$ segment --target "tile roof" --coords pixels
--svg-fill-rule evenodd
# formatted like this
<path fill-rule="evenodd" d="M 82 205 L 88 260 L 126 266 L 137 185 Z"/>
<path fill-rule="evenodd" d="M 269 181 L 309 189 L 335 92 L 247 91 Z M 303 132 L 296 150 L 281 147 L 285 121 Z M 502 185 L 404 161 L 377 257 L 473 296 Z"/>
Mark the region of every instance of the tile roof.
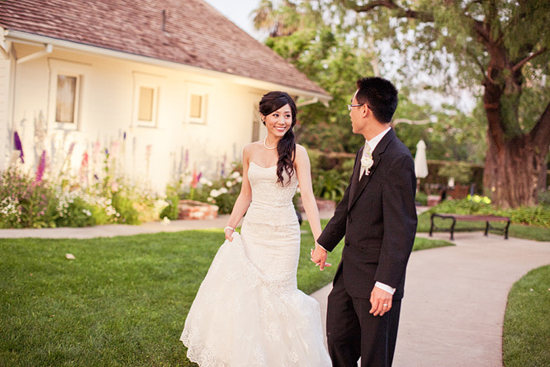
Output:
<path fill-rule="evenodd" d="M 327 96 L 329 94 L 269 48 L 256 40 L 202 0 L 96 0 L 92 1 L 76 0 L 0 0 L 0 26 L 10 30 L 18 31 L 159 59 L 273 83 Z"/>

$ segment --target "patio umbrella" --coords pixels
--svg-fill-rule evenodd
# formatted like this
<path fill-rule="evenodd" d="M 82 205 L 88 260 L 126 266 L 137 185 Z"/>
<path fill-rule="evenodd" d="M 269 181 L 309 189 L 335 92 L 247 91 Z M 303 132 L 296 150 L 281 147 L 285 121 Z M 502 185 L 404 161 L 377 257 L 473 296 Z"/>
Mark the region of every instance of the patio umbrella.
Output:
<path fill-rule="evenodd" d="M 415 164 L 415 173 L 417 178 L 425 178 L 428 174 L 428 168 L 426 156 L 426 146 L 425 141 L 421 140 L 416 145 L 417 149 L 414 160 Z"/>

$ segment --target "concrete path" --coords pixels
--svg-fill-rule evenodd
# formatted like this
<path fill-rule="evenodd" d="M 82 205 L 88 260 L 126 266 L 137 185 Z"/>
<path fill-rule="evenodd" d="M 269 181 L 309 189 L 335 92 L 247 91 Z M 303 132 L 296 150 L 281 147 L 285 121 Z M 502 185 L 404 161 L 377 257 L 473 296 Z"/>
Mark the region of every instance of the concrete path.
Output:
<path fill-rule="evenodd" d="M 466 366 L 487 367 L 502 367 L 502 334 L 504 317 L 508 294 L 513 284 L 532 269 L 550 264 L 550 242 L 538 242 L 511 238 L 505 241 L 501 235 L 484 236 L 482 232 L 455 233 L 455 246 L 421 251 L 412 253 L 408 267 L 405 294 L 402 304 L 401 321 L 393 367 L 462 367 Z M 330 284 L 312 295 L 321 303 L 321 309 L 326 313 L 326 298 L 331 288 Z M 436 233 L 433 238 L 449 240 L 449 233 Z M 429 238 L 426 234 L 421 233 L 417 235 Z"/>
<path fill-rule="evenodd" d="M 407 275 L 406 294 L 402 304 L 401 321 L 395 358 L 393 367 L 462 367 L 466 366 L 487 367 L 502 367 L 502 327 L 508 293 L 512 285 L 530 270 L 550 263 L 550 242 L 537 242 L 512 238 L 505 240 L 499 235 L 483 236 L 483 232 L 455 233 L 455 246 L 415 252 L 411 255 Z M 198 221 L 173 221 L 166 225 L 159 223 L 149 223 L 139 226 L 112 225 L 87 228 L 27 229 L 11 230 L 0 230 L 0 238 L 20 238 L 27 237 L 50 238 L 87 238 L 162 232 L 171 232 L 194 229 L 223 228 L 229 217 L 223 215 L 214 220 Z M 331 288 L 330 284 L 313 294 L 320 303 L 322 312 L 326 314 L 326 298 Z M 434 238 L 449 240 L 449 233 L 435 233 Z M 322 218 L 330 217 L 330 213 L 322 213 Z"/>

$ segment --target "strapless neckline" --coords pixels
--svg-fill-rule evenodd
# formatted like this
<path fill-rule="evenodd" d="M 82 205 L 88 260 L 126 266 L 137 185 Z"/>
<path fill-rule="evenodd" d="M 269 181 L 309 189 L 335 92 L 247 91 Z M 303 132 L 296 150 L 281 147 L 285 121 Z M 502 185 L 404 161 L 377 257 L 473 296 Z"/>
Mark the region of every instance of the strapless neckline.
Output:
<path fill-rule="evenodd" d="M 252 163 L 258 167 L 265 169 L 274 168 L 272 167 L 277 167 L 277 165 L 270 166 L 268 167 L 264 167 L 252 161 L 249 163 Z"/>

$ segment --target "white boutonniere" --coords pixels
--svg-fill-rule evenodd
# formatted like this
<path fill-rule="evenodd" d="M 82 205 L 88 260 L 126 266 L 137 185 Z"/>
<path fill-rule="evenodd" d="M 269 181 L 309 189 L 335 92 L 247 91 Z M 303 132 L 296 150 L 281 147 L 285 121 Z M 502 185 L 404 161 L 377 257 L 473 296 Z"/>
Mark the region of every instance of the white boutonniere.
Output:
<path fill-rule="evenodd" d="M 373 164 L 373 160 L 372 156 L 364 155 L 363 156 L 361 160 L 361 167 L 365 170 L 365 174 L 368 175 L 370 174 L 370 168 L 371 168 Z"/>

